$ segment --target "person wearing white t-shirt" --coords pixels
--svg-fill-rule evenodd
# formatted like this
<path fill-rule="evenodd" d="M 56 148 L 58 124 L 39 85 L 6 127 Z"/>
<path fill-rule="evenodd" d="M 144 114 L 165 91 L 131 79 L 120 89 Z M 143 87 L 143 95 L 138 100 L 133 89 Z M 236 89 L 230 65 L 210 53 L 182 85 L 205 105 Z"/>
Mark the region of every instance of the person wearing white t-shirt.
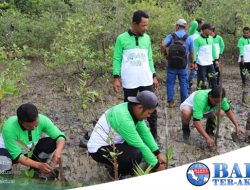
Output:
<path fill-rule="evenodd" d="M 131 28 L 128 31 L 121 34 L 117 37 L 115 45 L 113 61 L 113 73 L 114 79 L 113 84 L 113 88 L 115 92 L 119 92 L 122 85 L 124 93 L 124 101 L 127 102 L 129 96 L 136 96 L 139 91 L 148 90 L 153 92 L 157 90 L 159 86 L 156 76 L 152 55 L 151 40 L 149 36 L 146 32 L 148 25 L 148 19 L 149 17 L 145 11 L 137 10 L 133 15 Z M 148 121 L 151 132 L 155 139 L 157 138 L 157 115 L 156 110 L 148 119 Z"/>
<path fill-rule="evenodd" d="M 243 103 L 247 103 L 247 96 L 249 88 L 249 86 L 247 89 L 247 72 L 249 75 L 250 71 L 250 28 L 248 27 L 244 27 L 243 30 L 243 35 L 238 41 L 238 45 L 239 51 L 240 53 L 238 63 L 239 61 L 240 73 L 242 81 L 242 85 L 243 91 L 242 101 Z"/>

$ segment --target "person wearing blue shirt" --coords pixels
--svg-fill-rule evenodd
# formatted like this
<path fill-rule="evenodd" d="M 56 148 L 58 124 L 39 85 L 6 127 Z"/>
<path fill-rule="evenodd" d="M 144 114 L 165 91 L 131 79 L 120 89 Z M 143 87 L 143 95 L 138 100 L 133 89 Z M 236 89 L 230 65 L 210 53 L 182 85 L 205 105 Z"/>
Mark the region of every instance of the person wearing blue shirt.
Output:
<path fill-rule="evenodd" d="M 179 19 L 176 23 L 176 32 L 167 35 L 163 42 L 161 46 L 162 50 L 165 54 L 168 60 L 167 75 L 166 80 L 167 102 L 167 107 L 171 108 L 174 107 L 174 88 L 175 84 L 176 76 L 178 76 L 180 88 L 180 92 L 181 102 L 185 101 L 185 100 L 188 96 L 188 63 L 189 61 L 190 68 L 194 67 L 193 58 L 194 48 L 193 41 L 191 37 L 187 35 L 186 31 L 187 23 L 184 19 Z M 172 42 L 177 40 L 173 39 L 177 37 L 179 41 L 183 41 L 183 46 L 185 46 L 185 65 L 182 67 L 177 67 L 173 64 L 171 64 L 171 60 L 168 58 L 172 55 L 170 55 L 170 46 L 174 43 Z M 165 51 L 168 47 L 169 52 Z M 180 49 L 179 49 L 181 52 L 181 47 L 179 45 Z"/>

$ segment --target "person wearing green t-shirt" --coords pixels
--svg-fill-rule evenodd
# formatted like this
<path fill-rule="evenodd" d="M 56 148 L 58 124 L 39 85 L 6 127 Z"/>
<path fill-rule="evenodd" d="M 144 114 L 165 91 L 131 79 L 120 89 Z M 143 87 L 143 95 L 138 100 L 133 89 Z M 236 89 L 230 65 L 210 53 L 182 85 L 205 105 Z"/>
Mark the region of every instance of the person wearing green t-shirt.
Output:
<path fill-rule="evenodd" d="M 220 78 L 220 66 L 219 61 L 221 60 L 225 47 L 223 38 L 219 35 L 215 33 L 215 28 L 216 27 L 212 26 L 210 35 L 213 37 L 213 40 L 216 51 L 216 59 L 218 60 L 217 65 L 215 61 L 213 61 L 214 66 L 215 70 L 216 73 L 217 71 L 217 83 L 219 86 Z"/>
<path fill-rule="evenodd" d="M 212 89 L 203 90 L 199 90 L 192 93 L 180 106 L 181 113 L 182 123 L 183 136 L 184 140 L 189 140 L 190 132 L 189 123 L 192 117 L 193 119 L 193 124 L 198 131 L 204 138 L 209 146 L 214 146 L 214 140 L 210 136 L 214 135 L 213 131 L 215 126 L 215 116 L 218 115 L 223 116 L 225 112 L 234 125 L 237 133 L 243 132 L 242 128 L 240 128 L 232 110 L 231 109 L 227 99 L 225 96 L 225 90 L 221 86 L 217 86 Z M 205 131 L 201 121 L 203 117 L 208 118 Z M 218 109 L 221 104 L 221 110 Z"/>
<path fill-rule="evenodd" d="M 216 64 L 219 62 L 216 58 L 216 54 L 215 47 L 213 42 L 213 38 L 210 35 L 211 29 L 211 25 L 205 22 L 202 26 L 201 31 L 201 35 L 197 38 L 195 39 L 194 44 L 194 61 L 197 65 L 198 68 L 197 73 L 197 89 L 205 89 L 207 88 L 206 81 L 206 77 L 207 79 L 209 88 L 213 87 L 216 85 L 216 81 L 215 70 L 213 64 L 214 59 Z"/>
<path fill-rule="evenodd" d="M 20 106 L 17 110 L 17 116 L 12 116 L 5 121 L 2 127 L 2 131 L 0 135 L 0 170 L 3 171 L 10 172 L 12 168 L 12 163 L 20 163 L 23 165 L 33 168 L 38 172 L 45 173 L 49 173 L 53 172 L 53 166 L 47 164 L 46 162 L 50 155 L 53 154 L 52 161 L 55 166 L 61 162 L 61 154 L 64 147 L 66 138 L 64 134 L 55 126 L 49 118 L 43 115 L 38 113 L 36 106 L 30 103 L 25 103 Z M 27 157 L 27 148 L 33 149 L 32 156 Z M 47 137 L 41 138 L 42 132 L 49 136 Z"/>
<path fill-rule="evenodd" d="M 157 90 L 159 86 L 156 76 L 152 55 L 151 40 L 148 34 L 145 33 L 147 29 L 148 25 L 148 20 L 149 16 L 146 12 L 139 10 L 135 12 L 134 11 L 131 28 L 128 31 L 121 34 L 117 37 L 115 45 L 113 61 L 113 73 L 114 79 L 113 84 L 113 88 L 115 92 L 119 92 L 122 84 L 124 95 L 124 101 L 127 102 L 128 96 L 136 96 L 139 91 L 148 90 L 153 92 Z M 157 115 L 156 110 L 148 119 L 150 130 L 156 140 L 157 137 Z"/>
<path fill-rule="evenodd" d="M 200 36 L 201 28 L 204 23 L 204 20 L 201 18 L 199 18 L 193 21 L 192 22 L 190 27 L 188 31 L 189 36 L 192 38 L 194 44 L 194 40 Z M 191 64 L 193 65 L 190 65 L 189 69 L 190 69 L 188 77 L 189 89 L 190 92 L 193 84 L 193 79 L 196 77 L 197 73 L 197 65 Z"/>
<path fill-rule="evenodd" d="M 197 34 L 197 38 L 200 34 L 201 30 L 203 23 L 204 25 L 204 20 L 202 18 L 198 18 L 193 21 L 192 22 L 190 28 L 189 26 L 188 34 L 191 36 L 195 34 Z"/>
<path fill-rule="evenodd" d="M 248 27 L 244 27 L 243 30 L 243 35 L 238 41 L 239 55 L 239 59 L 238 61 L 240 69 L 240 73 L 242 81 L 243 94 L 242 99 L 242 103 L 248 103 L 249 99 L 248 95 L 249 91 L 249 81 L 247 82 L 248 77 L 247 76 L 250 72 L 250 28 Z"/>
<path fill-rule="evenodd" d="M 110 152 L 114 152 L 114 145 L 116 151 L 118 154 L 117 160 L 118 164 L 118 173 L 123 176 L 130 175 L 134 173 L 133 169 L 136 163 L 139 164 L 143 156 L 145 161 L 157 171 L 164 170 L 165 168 L 164 163 L 166 163 L 164 156 L 161 153 L 151 133 L 144 120 L 154 112 L 158 104 L 157 98 L 153 92 L 149 91 L 142 91 L 135 97 L 129 96 L 127 102 L 116 105 L 107 110 L 100 118 L 96 124 L 87 145 L 89 154 L 95 161 L 106 164 L 113 168 L 113 163 L 109 160 L 113 161 Z"/>

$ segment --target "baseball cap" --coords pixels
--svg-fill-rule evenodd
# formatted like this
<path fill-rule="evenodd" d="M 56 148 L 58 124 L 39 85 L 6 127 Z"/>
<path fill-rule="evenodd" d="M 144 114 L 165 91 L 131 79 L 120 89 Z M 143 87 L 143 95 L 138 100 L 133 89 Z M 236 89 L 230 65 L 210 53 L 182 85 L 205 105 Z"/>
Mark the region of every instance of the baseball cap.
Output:
<path fill-rule="evenodd" d="M 137 103 L 143 105 L 144 108 L 156 108 L 158 104 L 158 101 L 156 96 L 153 92 L 146 90 L 144 91 L 142 91 L 138 93 L 136 97 L 131 97 L 133 96 L 128 97 L 128 101 L 133 103 Z"/>
<path fill-rule="evenodd" d="M 187 24 L 187 22 L 183 19 L 179 19 L 176 23 L 176 25 L 182 26 L 186 26 Z"/>

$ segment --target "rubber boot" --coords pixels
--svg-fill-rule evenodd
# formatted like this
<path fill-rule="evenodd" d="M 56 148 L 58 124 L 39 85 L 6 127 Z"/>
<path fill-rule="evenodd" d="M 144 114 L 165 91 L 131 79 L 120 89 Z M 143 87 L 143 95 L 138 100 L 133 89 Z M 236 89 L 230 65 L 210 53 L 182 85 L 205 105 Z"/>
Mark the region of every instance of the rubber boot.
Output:
<path fill-rule="evenodd" d="M 189 124 L 182 124 L 183 137 L 184 141 L 187 141 L 189 139 L 190 135 L 190 131 Z"/>

